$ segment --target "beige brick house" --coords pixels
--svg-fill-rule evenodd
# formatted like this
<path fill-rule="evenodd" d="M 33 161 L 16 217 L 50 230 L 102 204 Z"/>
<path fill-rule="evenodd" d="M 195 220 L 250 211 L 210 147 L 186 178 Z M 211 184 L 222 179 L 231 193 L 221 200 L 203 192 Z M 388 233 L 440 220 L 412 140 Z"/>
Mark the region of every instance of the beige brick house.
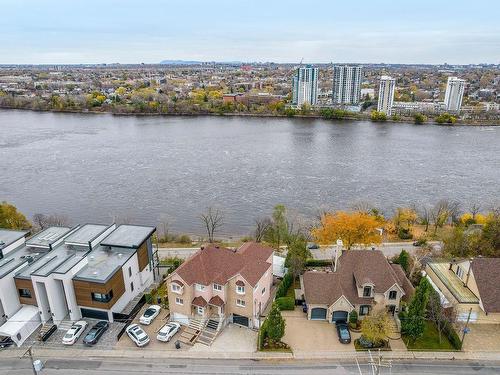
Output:
<path fill-rule="evenodd" d="M 381 251 L 367 250 L 347 250 L 338 259 L 335 271 L 306 271 L 303 276 L 303 285 L 304 297 L 308 307 L 308 320 L 326 320 L 333 323 L 340 320 L 347 321 L 351 311 L 356 311 L 361 319 L 373 312 L 384 310 L 393 314 L 398 311 L 401 300 L 409 297 L 415 291 L 400 265 L 389 263 Z"/>
<path fill-rule="evenodd" d="M 249 327 L 258 327 L 260 314 L 269 303 L 273 277 L 272 273 L 273 249 L 261 245 L 257 243 L 246 243 L 236 250 L 211 245 L 204 247 L 187 260 L 167 278 L 169 306 L 172 319 L 183 324 L 188 324 L 193 319 L 214 319 L 226 323 L 230 322 Z"/>
<path fill-rule="evenodd" d="M 441 300 L 444 306 L 455 308 L 458 321 L 464 321 L 468 319 L 473 323 L 500 323 L 500 294 L 499 290 L 500 282 L 500 258 L 480 258 L 456 260 L 449 262 L 431 262 L 426 265 L 426 273 L 433 286 L 441 296 Z"/>

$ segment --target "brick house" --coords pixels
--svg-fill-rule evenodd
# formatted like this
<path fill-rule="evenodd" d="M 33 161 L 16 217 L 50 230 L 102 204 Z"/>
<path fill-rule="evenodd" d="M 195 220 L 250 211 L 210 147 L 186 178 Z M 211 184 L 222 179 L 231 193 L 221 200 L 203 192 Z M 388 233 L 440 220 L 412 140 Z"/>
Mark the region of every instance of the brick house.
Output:
<path fill-rule="evenodd" d="M 260 314 L 270 301 L 270 294 L 273 278 L 273 249 L 261 245 L 257 243 L 246 243 L 236 250 L 211 245 L 204 247 L 188 259 L 176 270 L 167 277 L 169 306 L 172 320 L 188 325 L 191 319 L 215 319 L 225 324 L 230 322 L 251 328 L 258 327 Z"/>
<path fill-rule="evenodd" d="M 353 311 L 357 311 L 359 318 L 363 317 L 382 310 L 394 314 L 399 310 L 400 301 L 409 297 L 415 291 L 400 265 L 389 263 L 381 251 L 367 250 L 347 250 L 339 257 L 334 271 L 306 271 L 303 276 L 303 286 L 304 297 L 308 307 L 308 320 L 326 320 L 333 323 L 338 320 L 348 320 L 349 314 Z"/>

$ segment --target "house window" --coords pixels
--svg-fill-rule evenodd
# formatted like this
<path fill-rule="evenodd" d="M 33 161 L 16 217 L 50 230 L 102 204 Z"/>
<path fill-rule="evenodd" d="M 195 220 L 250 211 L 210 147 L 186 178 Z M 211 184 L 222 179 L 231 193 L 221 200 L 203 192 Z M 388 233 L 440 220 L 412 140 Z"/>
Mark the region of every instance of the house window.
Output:
<path fill-rule="evenodd" d="M 237 285 L 236 288 L 236 292 L 239 294 L 245 294 L 245 286 L 241 286 Z"/>
<path fill-rule="evenodd" d="M 397 297 L 397 291 L 390 291 L 389 294 L 389 300 L 395 300 Z"/>
<path fill-rule="evenodd" d="M 175 298 L 175 303 L 178 305 L 183 305 L 183 299 L 178 297 Z"/>
<path fill-rule="evenodd" d="M 216 291 L 222 291 L 222 285 L 218 284 L 215 284 L 214 282 L 213 286 L 213 290 Z"/>
<path fill-rule="evenodd" d="M 264 287 L 261 292 L 262 296 L 266 291 L 266 288 Z"/>
<path fill-rule="evenodd" d="M 107 293 L 91 293 L 93 301 L 105 303 L 110 302 L 113 297 L 113 291 L 111 290 Z"/>
<path fill-rule="evenodd" d="M 28 289 L 23 288 L 19 289 L 19 296 L 23 298 L 32 298 L 32 295 L 30 290 Z"/>
<path fill-rule="evenodd" d="M 236 305 L 240 307 L 245 307 L 246 304 L 244 300 L 238 299 L 236 301 Z"/>
<path fill-rule="evenodd" d="M 171 288 L 172 292 L 180 294 L 182 293 L 182 287 L 176 283 L 171 283 Z"/>
<path fill-rule="evenodd" d="M 203 315 L 204 313 L 204 308 L 199 306 L 196 306 L 196 313 L 199 315 Z"/>
<path fill-rule="evenodd" d="M 463 278 L 464 274 L 464 273 L 463 269 L 459 266 L 457 266 L 456 275 L 461 279 Z"/>
<path fill-rule="evenodd" d="M 196 290 L 199 291 L 205 291 L 205 286 L 200 284 L 196 284 Z"/>
<path fill-rule="evenodd" d="M 370 311 L 370 306 L 368 305 L 361 305 L 360 307 L 359 314 L 360 316 L 364 316 L 369 315 Z"/>
<path fill-rule="evenodd" d="M 129 278 L 130 277 L 132 277 L 132 271 L 130 266 L 128 269 Z"/>
<path fill-rule="evenodd" d="M 134 285 L 133 282 L 130 283 L 131 290 L 133 293 L 134 289 Z"/>
<path fill-rule="evenodd" d="M 363 288 L 363 297 L 371 297 L 372 292 L 372 288 L 368 286 Z"/>

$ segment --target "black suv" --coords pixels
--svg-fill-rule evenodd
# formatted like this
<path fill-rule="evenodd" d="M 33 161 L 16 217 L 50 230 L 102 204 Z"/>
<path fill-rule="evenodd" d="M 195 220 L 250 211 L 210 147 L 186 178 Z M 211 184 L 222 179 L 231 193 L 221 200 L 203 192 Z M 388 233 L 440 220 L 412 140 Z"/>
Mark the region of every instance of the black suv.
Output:
<path fill-rule="evenodd" d="M 83 343 L 88 346 L 92 346 L 96 344 L 108 328 L 110 324 L 106 321 L 99 321 L 94 325 L 86 335 L 83 340 Z"/>

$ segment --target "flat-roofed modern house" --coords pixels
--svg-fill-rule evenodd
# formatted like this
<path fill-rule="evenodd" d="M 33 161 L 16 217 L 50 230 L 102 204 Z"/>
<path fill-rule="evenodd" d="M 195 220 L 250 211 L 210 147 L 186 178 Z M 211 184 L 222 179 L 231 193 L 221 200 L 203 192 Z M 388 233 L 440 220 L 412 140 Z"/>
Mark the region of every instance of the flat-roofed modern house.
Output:
<path fill-rule="evenodd" d="M 356 311 L 361 319 L 374 312 L 383 311 L 393 314 L 398 312 L 401 300 L 409 297 L 415 291 L 400 265 L 390 263 L 380 250 L 347 250 L 338 258 L 336 266 L 333 271 L 308 271 L 304 273 L 302 286 L 308 309 L 308 320 L 324 320 L 334 323 L 338 321 L 347 321 L 351 312 Z"/>
<path fill-rule="evenodd" d="M 102 319 L 113 321 L 118 316 L 131 300 L 143 292 L 154 281 L 152 236 L 156 229 L 148 226 L 120 225 L 105 238 L 86 256 L 87 264 L 79 270 L 73 278 L 73 283 L 76 296 L 76 303 L 82 317 Z"/>
<path fill-rule="evenodd" d="M 0 228 L 0 260 L 11 251 L 21 245 L 25 242 L 25 238 L 29 232 L 25 231 L 9 230 Z"/>
<path fill-rule="evenodd" d="M 458 321 L 468 321 L 474 323 L 500 323 L 500 258 L 487 258 L 480 257 L 472 259 L 456 260 L 449 262 L 436 261 L 427 263 L 425 271 L 432 285 L 440 295 L 443 306 L 448 307 L 453 307 L 456 311 Z"/>
<path fill-rule="evenodd" d="M 192 321 L 199 321 L 210 324 L 210 319 L 217 329 L 229 322 L 235 323 L 246 327 L 258 327 L 260 314 L 270 301 L 270 293 L 273 277 L 273 249 L 261 245 L 257 243 L 246 243 L 236 250 L 211 245 L 204 247 L 187 260 L 167 278 L 169 305 L 172 319 L 183 324 L 188 324 Z"/>
<path fill-rule="evenodd" d="M 114 313 L 120 313 L 123 308 L 146 289 L 154 281 L 153 272 L 153 256 L 151 235 L 156 231 L 154 227 L 127 225 L 114 225 L 85 224 L 74 228 L 56 227 L 48 228 L 23 242 L 17 248 L 10 251 L 0 261 L 0 311 L 3 317 L 0 323 L 0 335 L 16 336 L 16 343 L 21 344 L 41 323 L 58 324 L 66 320 L 74 321 L 86 316 L 113 321 Z M 17 321 L 16 316 L 35 316 L 28 322 Z"/>

